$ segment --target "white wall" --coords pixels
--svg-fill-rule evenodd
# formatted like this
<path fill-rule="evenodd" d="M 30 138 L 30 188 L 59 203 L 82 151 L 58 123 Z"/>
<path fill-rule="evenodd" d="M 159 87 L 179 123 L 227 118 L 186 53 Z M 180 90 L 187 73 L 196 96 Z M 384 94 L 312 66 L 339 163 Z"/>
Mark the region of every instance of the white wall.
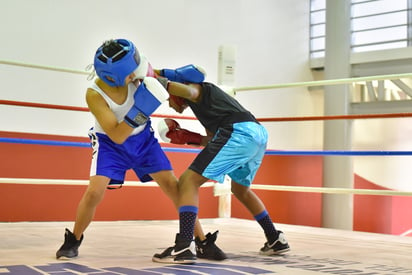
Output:
<path fill-rule="evenodd" d="M 34 0 L 0 0 L 0 59 L 82 70 L 92 62 L 95 50 L 105 39 L 125 37 L 132 40 L 156 68 L 175 67 L 191 63 L 202 65 L 208 72 L 207 81 L 217 82 L 218 48 L 222 45 L 232 45 L 236 47 L 235 87 L 309 81 L 313 79 L 308 60 L 309 12 L 309 1 L 297 0 L 159 0 L 155 1 L 133 0 Z M 90 83 L 84 75 L 48 71 L 0 64 L 0 99 L 86 107 L 84 97 L 85 91 Z M 86 136 L 88 130 L 93 124 L 93 117 L 87 112 L 62 111 L 0 105 L 0 130 L 75 136 Z M 322 91 L 309 91 L 304 88 L 237 92 L 236 98 L 258 117 L 323 115 Z M 287 150 L 322 149 L 322 122 L 295 122 L 265 123 L 270 133 L 269 148 Z M 392 187 L 408 189 L 409 177 L 404 177 L 397 165 L 362 159 L 354 169 L 357 173 L 380 184 Z M 362 148 L 363 141 L 368 143 L 370 135 L 356 126 L 355 149 Z M 182 126 L 200 130 L 199 123 L 192 121 L 181 121 Z M 165 105 L 158 110 L 159 114 L 176 114 Z M 390 179 L 400 180 L 391 186 Z M 374 137 L 376 145 L 383 141 Z M 372 129 L 379 129 L 380 125 L 374 125 Z M 158 119 L 153 119 L 155 126 Z M 387 173 L 386 167 L 392 171 Z"/>
<path fill-rule="evenodd" d="M 354 124 L 354 131 L 356 138 L 353 150 L 400 151 L 412 151 L 412 118 L 402 118 L 390 119 L 386 119 L 378 119 L 356 120 Z M 364 156 L 354 158 L 354 169 L 356 173 L 369 180 L 385 187 L 397 190 L 412 192 L 412 174 L 410 171 L 410 164 L 412 161 L 412 156 Z"/>
<path fill-rule="evenodd" d="M 312 80 L 308 64 L 308 1 L 240 0 L 165 0 L 151 1 L 121 0 L 117 1 L 99 0 L 76 1 L 70 0 L 1 0 L 0 21 L 1 50 L 0 59 L 82 70 L 93 61 L 94 50 L 106 39 L 122 37 L 131 39 L 155 67 L 175 67 L 191 63 L 202 65 L 208 72 L 207 81 L 217 82 L 218 48 L 222 45 L 233 45 L 237 49 L 235 75 L 235 86 L 247 86 Z M 84 75 L 68 74 L 0 64 L 1 99 L 79 106 L 85 106 L 84 93 L 89 83 Z M 81 136 L 85 135 L 93 120 L 90 114 L 66 111 L 57 111 L 0 105 L 1 130 Z M 316 101 L 304 88 L 278 92 L 268 91 L 238 93 L 238 99 L 258 117 L 269 117 L 277 115 L 312 114 L 318 108 Z M 299 139 L 300 131 L 296 124 L 285 129 L 285 124 L 272 129 L 273 123 L 268 125 L 271 135 L 270 148 L 286 148 L 305 143 L 311 144 L 315 141 Z M 157 113 L 174 113 L 165 105 Z M 193 125 L 197 123 L 183 121 L 183 125 Z"/>

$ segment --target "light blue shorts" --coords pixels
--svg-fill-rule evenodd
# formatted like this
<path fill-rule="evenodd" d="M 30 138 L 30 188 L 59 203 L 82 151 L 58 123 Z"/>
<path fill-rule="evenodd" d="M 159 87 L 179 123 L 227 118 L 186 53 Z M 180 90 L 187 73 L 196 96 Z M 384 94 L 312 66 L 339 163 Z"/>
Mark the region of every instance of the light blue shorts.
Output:
<path fill-rule="evenodd" d="M 208 144 L 199 154 L 195 159 L 189 168 L 205 177 L 219 182 L 223 182 L 225 175 L 229 175 L 234 181 L 245 186 L 250 186 L 262 162 L 266 150 L 268 135 L 266 129 L 261 125 L 255 122 L 241 122 L 233 124 L 233 127 L 219 128 L 212 140 Z"/>

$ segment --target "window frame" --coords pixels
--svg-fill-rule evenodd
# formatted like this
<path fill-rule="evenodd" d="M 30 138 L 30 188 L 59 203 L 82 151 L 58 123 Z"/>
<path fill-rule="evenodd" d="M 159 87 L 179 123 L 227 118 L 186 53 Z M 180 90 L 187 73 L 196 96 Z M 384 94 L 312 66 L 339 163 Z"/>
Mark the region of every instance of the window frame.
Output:
<path fill-rule="evenodd" d="M 389 24 L 382 26 L 355 30 L 351 29 L 351 35 L 352 39 L 351 46 L 351 64 L 355 65 L 376 62 L 381 62 L 379 65 L 382 66 L 382 62 L 393 62 L 397 60 L 412 59 L 412 0 L 405 0 L 406 9 L 391 9 L 390 11 L 358 16 L 352 16 L 351 21 L 360 20 L 358 19 L 376 16 L 383 16 L 402 12 L 406 12 L 406 21 L 402 24 Z M 313 69 L 323 69 L 324 64 L 326 19 L 326 0 L 311 0 L 310 5 L 309 28 L 310 32 L 309 37 L 309 47 L 310 67 Z M 354 36 L 363 34 L 361 32 L 370 32 L 372 31 L 381 32 L 388 29 L 404 27 L 405 36 L 400 38 L 379 41 L 367 43 L 354 43 Z M 354 6 L 362 4 L 375 3 L 386 0 L 351 0 L 351 11 L 354 11 Z M 314 31 L 315 27 L 319 30 Z M 319 18 L 319 15 L 324 17 Z M 412 70 L 412 64 L 410 70 Z"/>

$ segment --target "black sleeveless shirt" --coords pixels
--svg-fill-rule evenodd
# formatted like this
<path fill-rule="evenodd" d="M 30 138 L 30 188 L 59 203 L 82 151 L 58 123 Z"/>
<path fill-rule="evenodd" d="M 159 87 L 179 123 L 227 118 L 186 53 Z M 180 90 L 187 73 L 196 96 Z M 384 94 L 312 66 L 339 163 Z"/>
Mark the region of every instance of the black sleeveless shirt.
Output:
<path fill-rule="evenodd" d="M 214 84 L 206 82 L 201 83 L 202 88 L 202 92 L 200 101 L 196 103 L 188 100 L 185 100 L 197 118 L 204 127 L 212 133 L 216 133 L 217 129 L 221 127 L 232 127 L 233 123 L 249 121 L 257 122 L 256 118 L 247 110 L 234 98 L 226 93 Z"/>

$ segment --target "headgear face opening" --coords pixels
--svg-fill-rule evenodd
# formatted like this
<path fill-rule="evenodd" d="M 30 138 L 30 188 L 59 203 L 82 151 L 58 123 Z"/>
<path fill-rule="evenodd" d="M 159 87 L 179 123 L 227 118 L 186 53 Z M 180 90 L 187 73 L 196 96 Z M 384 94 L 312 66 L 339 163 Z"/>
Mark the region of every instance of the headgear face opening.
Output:
<path fill-rule="evenodd" d="M 132 42 L 128 40 L 124 39 L 116 39 L 111 42 L 117 43 L 120 47 L 118 52 L 109 57 L 104 52 L 107 43 L 105 43 L 97 49 L 94 59 L 94 67 L 98 76 L 101 79 L 110 86 L 124 86 L 126 77 L 132 73 L 140 64 L 140 56 L 138 51 Z M 120 54 L 124 56 L 119 59 Z"/>

